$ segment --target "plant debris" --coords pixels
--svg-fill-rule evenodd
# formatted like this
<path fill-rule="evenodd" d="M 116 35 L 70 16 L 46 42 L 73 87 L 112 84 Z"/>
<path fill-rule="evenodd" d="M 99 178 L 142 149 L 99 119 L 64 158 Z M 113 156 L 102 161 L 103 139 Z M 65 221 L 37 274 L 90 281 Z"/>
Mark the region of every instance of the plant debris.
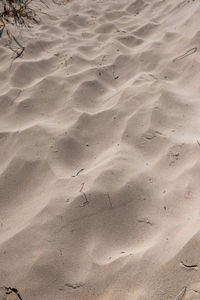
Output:
<path fill-rule="evenodd" d="M 15 294 L 18 298 L 18 299 L 22 300 L 22 298 L 18 290 L 18 289 L 11 287 L 7 287 L 3 286 L 5 287 L 0 287 L 1 290 L 3 291 L 4 295 L 3 299 L 6 299 L 7 298 L 6 295 Z"/>
<path fill-rule="evenodd" d="M 185 287 L 183 287 L 183 288 L 180 292 L 174 299 L 175 300 L 179 300 L 183 299 L 184 295 L 185 296 L 187 288 Z"/>
<path fill-rule="evenodd" d="M 7 37 L 9 42 L 8 47 L 16 54 L 15 59 L 21 57 L 23 53 L 25 48 L 17 39 L 12 32 L 12 27 L 17 28 L 20 26 L 28 27 L 28 26 L 30 22 L 35 23 L 39 23 L 38 19 L 36 17 L 36 13 L 30 6 L 30 2 L 31 4 L 32 0 L 0 0 L 0 37 L 1 39 L 5 33 Z"/>
<path fill-rule="evenodd" d="M 194 270 L 195 268 L 195 270 L 198 269 L 198 265 L 196 264 L 187 264 L 182 261 L 181 262 L 182 266 L 185 268 Z"/>
<path fill-rule="evenodd" d="M 195 48 L 192 48 L 186 52 L 184 54 L 177 57 L 173 59 L 173 62 L 176 62 L 174 61 L 180 60 L 186 57 L 195 53 L 196 51 L 197 53 L 197 47 L 193 47 Z"/>
<path fill-rule="evenodd" d="M 83 286 L 83 284 L 77 284 L 65 283 L 65 287 L 66 286 L 73 289 L 77 289 Z"/>
<path fill-rule="evenodd" d="M 81 169 L 74 175 L 71 177 L 77 177 L 79 174 L 80 173 L 85 170 L 83 168 Z"/>

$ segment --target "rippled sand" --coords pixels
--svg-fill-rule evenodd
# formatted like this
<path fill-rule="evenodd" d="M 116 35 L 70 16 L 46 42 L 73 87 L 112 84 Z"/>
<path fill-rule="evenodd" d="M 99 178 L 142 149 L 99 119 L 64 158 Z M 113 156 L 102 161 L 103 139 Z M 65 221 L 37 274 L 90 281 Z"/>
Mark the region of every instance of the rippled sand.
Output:
<path fill-rule="evenodd" d="M 11 62 L 12 51 L 0 44 L 0 281 L 0 299 L 19 299 L 17 292 L 9 289 L 15 287 L 23 300 L 193 300 L 200 299 L 200 150 L 200 2 L 196 0 L 191 1 L 169 0 L 72 0 L 58 6 L 47 0 L 49 8 L 42 4 L 41 24 L 21 32 L 19 39 L 26 47 L 23 57 Z"/>

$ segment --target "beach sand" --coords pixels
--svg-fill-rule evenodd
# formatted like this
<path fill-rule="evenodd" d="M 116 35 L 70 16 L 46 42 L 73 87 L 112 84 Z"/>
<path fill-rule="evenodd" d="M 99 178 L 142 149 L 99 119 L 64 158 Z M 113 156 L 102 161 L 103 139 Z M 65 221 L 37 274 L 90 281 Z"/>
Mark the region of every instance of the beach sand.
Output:
<path fill-rule="evenodd" d="M 192 300 L 200 299 L 200 140 L 200 2 L 176 0 L 82 0 L 60 1 L 56 4 L 49 0 L 43 3 L 37 1 L 30 5 L 36 5 L 41 22 L 28 29 L 16 30 L 16 38 L 26 47 L 23 56 L 13 60 L 13 52 L 4 45 L 5 35 L 0 46 L 0 278 L 0 299 L 47 300 Z"/>

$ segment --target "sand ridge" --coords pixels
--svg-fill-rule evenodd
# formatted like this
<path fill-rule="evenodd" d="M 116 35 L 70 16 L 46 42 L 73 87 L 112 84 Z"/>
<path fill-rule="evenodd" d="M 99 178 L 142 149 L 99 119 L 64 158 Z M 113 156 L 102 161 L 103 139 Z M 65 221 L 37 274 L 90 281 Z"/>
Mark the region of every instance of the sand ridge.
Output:
<path fill-rule="evenodd" d="M 199 94 L 199 37 L 200 1 L 146 0 L 82 0 L 60 1 L 56 4 L 49 0 L 42 7 L 41 24 L 21 32 L 19 39 L 26 47 L 23 57 L 11 62 L 11 51 L 0 44 L 1 67 L 0 72 L 0 283 L 0 298 L 10 300 L 19 298 L 9 287 L 16 287 L 23 300 L 64 300 L 139 300 L 200 299 L 199 274 L 200 221 L 199 216 L 199 161 L 200 157 L 199 114 L 200 109 Z"/>

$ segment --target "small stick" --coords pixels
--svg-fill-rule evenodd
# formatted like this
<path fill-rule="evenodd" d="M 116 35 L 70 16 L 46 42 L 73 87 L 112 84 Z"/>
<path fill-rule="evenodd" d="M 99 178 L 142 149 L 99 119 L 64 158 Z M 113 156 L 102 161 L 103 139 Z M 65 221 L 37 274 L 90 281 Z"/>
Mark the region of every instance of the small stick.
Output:
<path fill-rule="evenodd" d="M 75 177 L 78 176 L 80 172 L 84 171 L 84 169 L 80 169 L 76 174 L 71 177 Z"/>
<path fill-rule="evenodd" d="M 186 287 L 184 287 L 180 292 L 174 299 L 175 300 L 179 300 L 183 299 L 184 295 L 185 297 L 186 291 Z"/>
<path fill-rule="evenodd" d="M 181 59 L 185 58 L 185 57 L 193 54 L 197 51 L 197 47 L 193 47 L 195 48 L 192 48 L 182 55 L 174 59 L 173 58 L 173 62 L 174 62 Z"/>
<path fill-rule="evenodd" d="M 65 287 L 66 286 L 70 288 L 75 289 L 79 288 L 83 286 L 83 284 L 77 284 L 65 283 Z"/>
<path fill-rule="evenodd" d="M 150 219 L 144 219 L 146 218 L 142 219 L 139 219 L 138 222 L 140 223 L 144 223 L 148 224 L 152 226 L 153 224 L 148 220 Z"/>
<path fill-rule="evenodd" d="M 107 193 L 108 200 L 110 205 L 111 210 L 113 207 L 109 193 Z"/>
<path fill-rule="evenodd" d="M 198 267 L 198 265 L 196 264 L 190 264 L 192 265 L 185 264 L 182 260 L 181 263 L 185 268 L 192 269 L 197 269 Z"/>
<path fill-rule="evenodd" d="M 86 182 L 82 183 L 81 188 L 79 192 L 82 192 L 83 188 L 85 184 L 85 183 Z"/>
<path fill-rule="evenodd" d="M 12 37 L 13 39 L 20 48 L 19 50 L 21 51 L 16 51 L 16 55 L 17 54 L 15 58 L 16 59 L 20 57 L 23 53 L 25 49 L 25 47 L 21 45 L 15 37 L 13 34 Z"/>
<path fill-rule="evenodd" d="M 8 294 L 15 293 L 20 300 L 22 300 L 21 295 L 20 294 L 16 288 L 9 287 L 5 287 L 5 289 L 8 291 L 6 293 Z"/>
<path fill-rule="evenodd" d="M 84 206 L 89 204 L 89 202 L 85 193 L 83 192 L 82 192 L 84 196 L 85 201 L 83 203 L 81 206 Z"/>

